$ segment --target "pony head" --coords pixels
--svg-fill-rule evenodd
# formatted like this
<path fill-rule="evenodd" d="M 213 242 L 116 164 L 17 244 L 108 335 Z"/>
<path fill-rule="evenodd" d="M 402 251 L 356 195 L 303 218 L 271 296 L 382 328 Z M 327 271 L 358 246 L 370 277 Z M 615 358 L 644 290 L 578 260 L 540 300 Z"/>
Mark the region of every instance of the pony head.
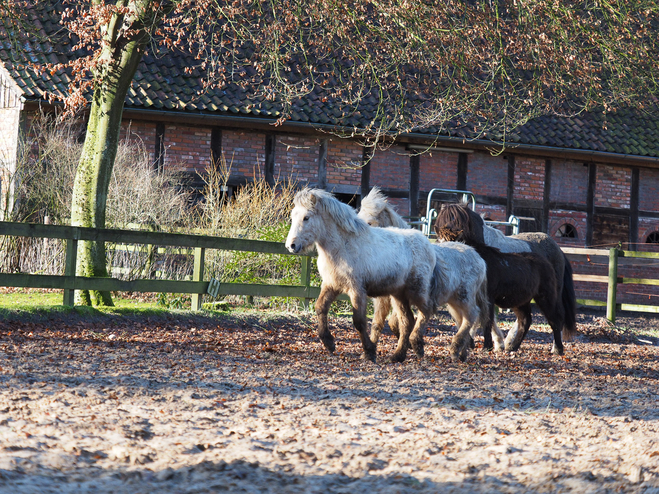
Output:
<path fill-rule="evenodd" d="M 454 241 L 463 242 L 468 244 L 481 243 L 485 243 L 483 234 L 484 222 L 482 218 L 476 213 L 468 208 L 467 203 L 459 203 L 455 204 L 443 204 L 438 214 L 434 227 L 435 231 L 440 242 L 449 241 Z"/>
<path fill-rule="evenodd" d="M 294 207 L 291 213 L 291 226 L 286 241 L 286 247 L 290 252 L 297 253 L 310 251 L 316 243 L 326 240 L 330 233 L 329 225 L 333 224 L 339 229 L 342 235 L 357 235 L 368 229 L 368 225 L 358 217 L 354 209 L 340 202 L 329 192 L 319 189 L 311 189 L 305 188 L 297 193 L 294 198 Z"/>
<path fill-rule="evenodd" d="M 408 225 L 388 202 L 386 196 L 382 193 L 378 187 L 374 187 L 367 196 L 362 199 L 361 206 L 358 216 L 365 221 L 371 226 L 376 227 L 391 227 L 408 228 Z"/>

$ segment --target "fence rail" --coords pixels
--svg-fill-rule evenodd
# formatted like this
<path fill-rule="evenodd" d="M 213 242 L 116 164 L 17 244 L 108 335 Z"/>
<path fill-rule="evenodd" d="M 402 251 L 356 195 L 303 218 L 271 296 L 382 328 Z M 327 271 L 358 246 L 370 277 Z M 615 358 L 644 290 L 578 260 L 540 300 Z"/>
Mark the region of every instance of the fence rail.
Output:
<path fill-rule="evenodd" d="M 627 277 L 618 276 L 618 269 L 621 259 L 637 259 L 649 261 L 659 261 L 659 253 L 651 252 L 627 251 L 615 248 L 607 249 L 595 249 L 571 248 L 563 247 L 563 252 L 571 259 L 582 257 L 608 257 L 608 275 L 595 275 L 573 274 L 574 281 L 582 281 L 592 283 L 607 283 L 607 301 L 581 299 L 577 301 L 583 305 L 606 307 L 606 316 L 609 321 L 615 322 L 616 311 L 631 311 L 653 313 L 659 313 L 659 306 L 621 303 L 617 303 L 618 284 L 630 284 L 659 286 L 659 279 Z"/>
<path fill-rule="evenodd" d="M 14 287 L 64 289 L 63 305 L 73 305 L 74 290 L 88 290 L 179 293 L 192 294 L 192 310 L 200 310 L 202 297 L 208 291 L 209 281 L 204 281 L 204 262 L 206 249 L 212 249 L 284 255 L 291 255 L 280 242 L 275 242 L 197 235 L 130 230 L 88 228 L 52 225 L 5 222 L 0 222 L 0 236 L 60 239 L 66 241 L 65 275 L 43 275 L 19 273 L 0 273 L 0 286 Z M 191 281 L 152 279 L 121 280 L 114 278 L 91 278 L 75 276 L 77 245 L 79 241 L 96 241 L 117 244 L 142 244 L 148 246 L 166 246 L 192 250 L 194 254 L 194 267 Z M 564 247 L 563 250 L 570 260 L 586 257 L 608 257 L 608 275 L 574 274 L 574 280 L 589 283 L 607 283 L 607 300 L 578 299 L 578 303 L 587 306 L 606 307 L 607 318 L 614 322 L 617 310 L 659 313 L 659 306 L 617 303 L 617 288 L 619 284 L 630 284 L 659 286 L 659 279 L 624 277 L 618 276 L 618 265 L 628 259 L 634 259 L 659 261 L 659 253 L 630 251 Z M 311 257 L 303 256 L 299 285 L 269 285 L 234 283 L 220 283 L 216 295 L 232 295 L 300 298 L 306 303 L 319 295 L 319 287 L 311 286 Z"/>
<path fill-rule="evenodd" d="M 0 222 L 0 236 L 59 239 L 66 241 L 65 275 L 43 275 L 19 273 L 0 273 L 0 286 L 14 287 L 64 289 L 63 305 L 73 306 L 75 290 L 183 293 L 192 295 L 192 310 L 200 310 L 202 297 L 208 291 L 209 281 L 204 281 L 204 262 L 206 249 L 212 249 L 286 255 L 291 255 L 280 242 L 275 242 L 197 235 L 111 229 L 101 229 L 39 224 Z M 77 245 L 79 241 L 89 241 L 110 242 L 116 244 L 141 244 L 194 249 L 194 267 L 191 281 L 145 279 L 121 280 L 114 278 L 92 278 L 75 276 Z M 300 277 L 300 285 L 275 285 L 232 283 L 221 283 L 215 294 L 271 297 L 275 296 L 299 298 L 306 303 L 320 294 L 320 287 L 311 286 L 310 279 L 311 257 L 303 256 Z"/>

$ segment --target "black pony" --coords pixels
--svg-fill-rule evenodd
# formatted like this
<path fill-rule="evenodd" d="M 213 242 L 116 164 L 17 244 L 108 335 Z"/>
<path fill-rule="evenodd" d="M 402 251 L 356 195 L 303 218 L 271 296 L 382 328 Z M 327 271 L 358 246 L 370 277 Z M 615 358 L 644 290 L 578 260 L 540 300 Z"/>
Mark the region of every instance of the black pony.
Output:
<path fill-rule="evenodd" d="M 435 224 L 435 230 L 440 241 L 462 241 L 473 247 L 486 262 L 490 302 L 500 307 L 513 309 L 517 317 L 517 322 L 505 340 L 505 350 L 510 351 L 517 351 L 532 322 L 530 302 L 533 298 L 552 328 L 554 338 L 553 353 L 560 354 L 564 352 L 561 333 L 569 339 L 576 331 L 575 301 L 571 267 L 558 246 L 562 262 L 560 286 L 556 274 L 557 268 L 548 261 L 546 257 L 535 252 L 502 252 L 498 249 L 485 244 L 484 225 L 482 218 L 471 210 L 464 204 L 451 204 L 442 206 Z M 494 309 L 492 306 L 490 319 L 484 330 L 484 347 L 493 348 L 491 329 L 495 329 L 498 350 L 502 345 L 501 336 L 494 320 Z M 533 250 L 541 252 L 548 251 L 546 241 L 542 248 Z M 559 256 L 552 252 L 554 258 Z"/>

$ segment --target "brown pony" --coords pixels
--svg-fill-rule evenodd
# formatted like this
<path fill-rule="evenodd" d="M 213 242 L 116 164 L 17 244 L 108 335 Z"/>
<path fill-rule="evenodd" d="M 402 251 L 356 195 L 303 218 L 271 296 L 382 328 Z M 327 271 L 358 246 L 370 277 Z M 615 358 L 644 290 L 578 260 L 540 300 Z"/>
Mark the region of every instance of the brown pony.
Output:
<path fill-rule="evenodd" d="M 563 354 L 564 350 L 561 335 L 571 324 L 566 324 L 566 310 L 572 310 L 573 305 L 565 304 L 558 289 L 555 269 L 544 256 L 532 252 L 514 253 L 505 253 L 484 243 L 483 229 L 477 226 L 482 223 L 482 218 L 462 204 L 443 205 L 439 212 L 435 225 L 435 230 L 440 241 L 462 241 L 473 247 L 485 261 L 487 266 L 488 294 L 490 302 L 502 308 L 512 308 L 517 317 L 517 323 L 506 339 L 505 350 L 514 351 L 518 349 L 531 324 L 531 301 L 533 298 L 552 328 L 554 337 L 553 354 Z M 494 324 L 494 309 L 492 305 L 488 323 L 484 328 L 485 348 L 493 347 L 491 331 Z M 466 342 L 453 342 L 457 345 L 464 345 Z M 573 311 L 570 317 L 575 318 Z"/>

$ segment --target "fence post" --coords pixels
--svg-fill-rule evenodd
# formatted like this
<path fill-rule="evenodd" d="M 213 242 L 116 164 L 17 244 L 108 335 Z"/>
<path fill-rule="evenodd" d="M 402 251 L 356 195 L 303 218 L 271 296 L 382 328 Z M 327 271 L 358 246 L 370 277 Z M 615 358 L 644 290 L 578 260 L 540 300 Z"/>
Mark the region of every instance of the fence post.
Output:
<path fill-rule="evenodd" d="M 618 269 L 618 248 L 612 248 L 609 252 L 609 264 L 608 281 L 607 304 L 607 312 L 606 316 L 608 321 L 615 324 L 616 314 L 616 304 Z"/>
<path fill-rule="evenodd" d="M 66 239 L 65 276 L 69 278 L 73 282 L 76 274 L 77 256 L 79 232 L 78 228 L 73 228 L 73 238 Z M 64 289 L 63 300 L 63 306 L 74 306 L 75 288 L 70 288 Z"/>
<path fill-rule="evenodd" d="M 204 272 L 204 268 L 205 248 L 196 247 L 194 253 L 194 258 L 193 281 L 203 281 Z M 192 294 L 191 301 L 191 308 L 193 311 L 197 311 L 201 309 L 202 304 L 203 294 L 196 293 Z"/>
<path fill-rule="evenodd" d="M 301 261 L 301 285 L 304 285 L 307 290 L 307 295 L 309 292 L 311 280 L 311 256 L 304 256 Z M 310 298 L 301 298 L 300 300 L 303 304 L 306 311 L 309 307 Z"/>

